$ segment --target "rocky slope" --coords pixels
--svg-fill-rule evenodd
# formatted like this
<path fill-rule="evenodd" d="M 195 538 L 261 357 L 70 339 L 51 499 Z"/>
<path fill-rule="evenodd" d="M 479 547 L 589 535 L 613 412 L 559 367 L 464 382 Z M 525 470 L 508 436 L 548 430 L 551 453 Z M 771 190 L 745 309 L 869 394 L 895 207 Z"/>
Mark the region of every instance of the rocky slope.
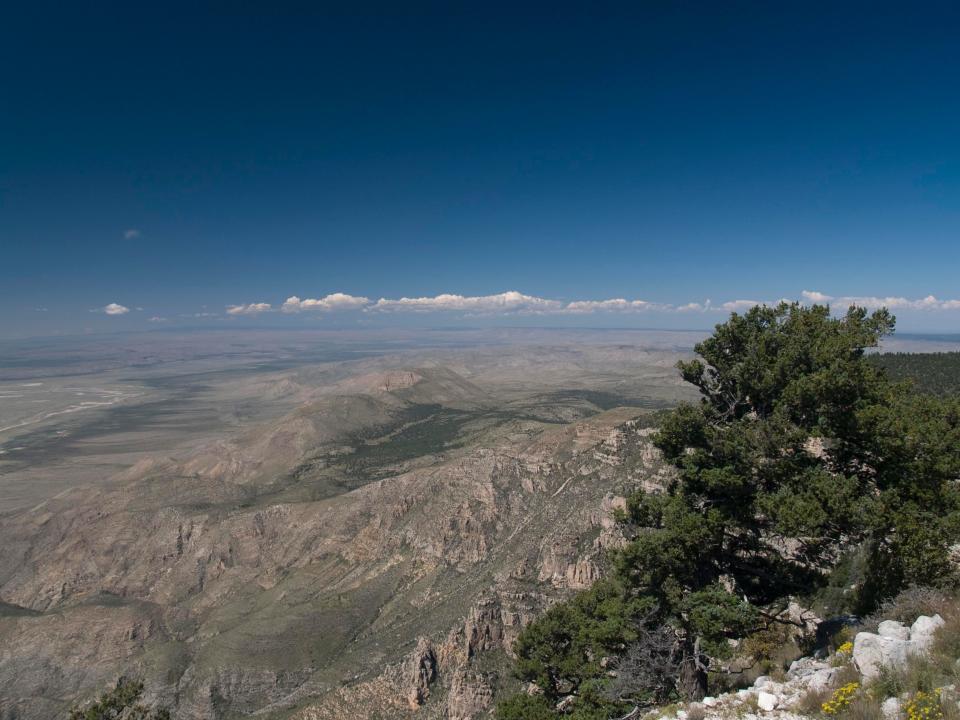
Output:
<path fill-rule="evenodd" d="M 176 718 L 285 717 L 309 718 L 402 717 L 473 719 L 486 713 L 496 693 L 508 680 L 504 653 L 522 626 L 556 598 L 590 584 L 602 571 L 602 551 L 623 542 L 610 514 L 637 487 L 659 485 L 669 476 L 652 447 L 639 409 L 617 408 L 559 426 L 525 413 L 504 413 L 478 386 L 450 370 L 408 367 L 395 372 L 349 378 L 320 392 L 275 388 L 304 398 L 301 407 L 280 419 L 180 458 L 146 458 L 105 487 L 81 487 L 4 519 L 0 537 L 0 718 L 50 718 L 113 682 L 121 672 L 143 675 L 150 699 L 172 707 Z"/>
<path fill-rule="evenodd" d="M 744 720 L 800 720 L 814 716 L 822 716 L 821 702 L 828 702 L 840 687 L 850 682 L 851 695 L 878 678 L 882 668 L 903 672 L 911 659 L 925 655 L 932 647 L 937 632 L 944 624 L 943 617 L 936 615 L 920 616 L 909 626 L 890 620 L 881 622 L 876 633 L 858 632 L 849 651 L 845 650 L 833 656 L 804 657 L 794 661 L 779 681 L 769 676 L 758 677 L 750 687 L 713 697 L 708 697 L 667 714 L 657 710 L 646 714 L 647 720 L 666 720 L 670 717 L 685 720 L 695 717 L 705 720 L 725 720 L 735 717 Z M 884 720 L 900 720 L 903 716 L 902 706 L 907 697 L 877 698 Z M 944 702 L 956 702 L 958 698 L 955 686 L 941 687 L 938 694 Z M 824 713 L 835 716 L 838 711 Z M 637 711 L 633 716 L 642 717 Z"/>

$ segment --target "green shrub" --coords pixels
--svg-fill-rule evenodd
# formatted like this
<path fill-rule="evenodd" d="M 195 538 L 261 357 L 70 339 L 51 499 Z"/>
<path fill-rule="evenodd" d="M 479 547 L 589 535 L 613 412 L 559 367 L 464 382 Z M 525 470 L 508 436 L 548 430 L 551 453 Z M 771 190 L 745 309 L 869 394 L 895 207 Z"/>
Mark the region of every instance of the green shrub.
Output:
<path fill-rule="evenodd" d="M 69 715 L 70 720 L 146 720 L 170 720 L 170 715 L 168 710 L 161 708 L 149 708 L 139 702 L 144 689 L 143 681 L 122 677 L 118 680 L 114 689 L 104 694 L 96 701 L 84 708 L 74 708 Z"/>
<path fill-rule="evenodd" d="M 520 693 L 507 698 L 498 704 L 496 710 L 496 717 L 500 720 L 552 720 L 558 716 L 552 706 L 543 697 L 538 695 L 532 696 Z"/>

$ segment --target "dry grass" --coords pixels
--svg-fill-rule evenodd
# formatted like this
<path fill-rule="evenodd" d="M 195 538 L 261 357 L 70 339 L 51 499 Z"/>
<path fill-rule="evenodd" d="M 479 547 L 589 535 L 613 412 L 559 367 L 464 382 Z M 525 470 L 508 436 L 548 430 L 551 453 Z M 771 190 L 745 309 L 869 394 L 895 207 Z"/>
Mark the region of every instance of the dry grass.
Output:
<path fill-rule="evenodd" d="M 758 698 L 755 694 L 751 694 L 737 707 L 738 715 L 742 717 L 747 714 L 757 715 L 760 711 L 758 702 Z"/>
<path fill-rule="evenodd" d="M 942 704 L 944 720 L 960 720 L 960 707 L 957 702 L 945 701 Z"/>
<path fill-rule="evenodd" d="M 868 694 L 861 693 L 850 705 L 843 713 L 844 720 L 883 720 L 883 715 L 880 702 Z"/>
<path fill-rule="evenodd" d="M 817 690 L 810 689 L 803 693 L 799 699 L 794 709 L 801 715 L 813 716 L 821 714 L 822 705 L 830 699 L 834 691 L 828 687 Z"/>
<path fill-rule="evenodd" d="M 852 662 L 847 662 L 839 668 L 832 684 L 833 688 L 841 687 L 847 684 L 855 682 L 861 682 L 861 676 L 854 666 Z"/>
<path fill-rule="evenodd" d="M 928 615 L 939 614 L 946 619 L 948 615 L 957 615 L 957 599 L 946 592 L 934 588 L 915 587 L 906 589 L 890 600 L 886 601 L 871 614 L 863 619 L 861 630 L 876 633 L 879 623 L 885 620 L 894 620 L 908 625 L 921 615 Z"/>
<path fill-rule="evenodd" d="M 940 613 L 946 622 L 937 632 L 933 647 L 933 654 L 955 659 L 960 658 L 960 613 L 955 605 Z"/>

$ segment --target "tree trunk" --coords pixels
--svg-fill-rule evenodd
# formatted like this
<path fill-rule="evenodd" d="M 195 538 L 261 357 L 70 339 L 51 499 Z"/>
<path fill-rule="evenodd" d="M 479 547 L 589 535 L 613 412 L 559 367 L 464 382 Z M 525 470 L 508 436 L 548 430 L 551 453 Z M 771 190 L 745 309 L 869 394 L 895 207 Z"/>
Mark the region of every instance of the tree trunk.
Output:
<path fill-rule="evenodd" d="M 677 688 L 681 696 L 688 701 L 699 701 L 707 694 L 707 661 L 699 651 L 699 642 L 692 644 L 687 642 L 684 648 L 683 659 L 677 684 Z"/>

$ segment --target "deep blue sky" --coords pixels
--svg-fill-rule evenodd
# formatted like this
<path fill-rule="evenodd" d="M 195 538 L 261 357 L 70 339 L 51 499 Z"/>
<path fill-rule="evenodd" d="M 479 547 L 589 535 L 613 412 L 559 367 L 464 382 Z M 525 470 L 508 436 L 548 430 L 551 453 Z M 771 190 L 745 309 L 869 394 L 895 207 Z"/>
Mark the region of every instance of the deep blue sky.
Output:
<path fill-rule="evenodd" d="M 927 3 L 493 3 L 198 3 L 7 4 L 0 38 L 0 336 L 148 327 L 151 316 L 175 323 L 311 324 L 474 322 L 710 327 L 723 313 L 656 309 L 639 312 L 537 315 L 490 313 L 481 301 L 481 318 L 435 312 L 423 314 L 317 310 L 224 317 L 226 305 L 265 302 L 275 311 L 289 295 L 317 299 L 335 291 L 375 299 L 454 293 L 478 297 L 511 290 L 558 301 L 637 299 L 668 305 L 800 297 L 803 289 L 837 296 L 960 299 L 960 3 Z M 896 309 L 903 329 L 960 331 L 960 308 Z M 110 303 L 130 308 L 123 315 L 91 312 Z"/>

